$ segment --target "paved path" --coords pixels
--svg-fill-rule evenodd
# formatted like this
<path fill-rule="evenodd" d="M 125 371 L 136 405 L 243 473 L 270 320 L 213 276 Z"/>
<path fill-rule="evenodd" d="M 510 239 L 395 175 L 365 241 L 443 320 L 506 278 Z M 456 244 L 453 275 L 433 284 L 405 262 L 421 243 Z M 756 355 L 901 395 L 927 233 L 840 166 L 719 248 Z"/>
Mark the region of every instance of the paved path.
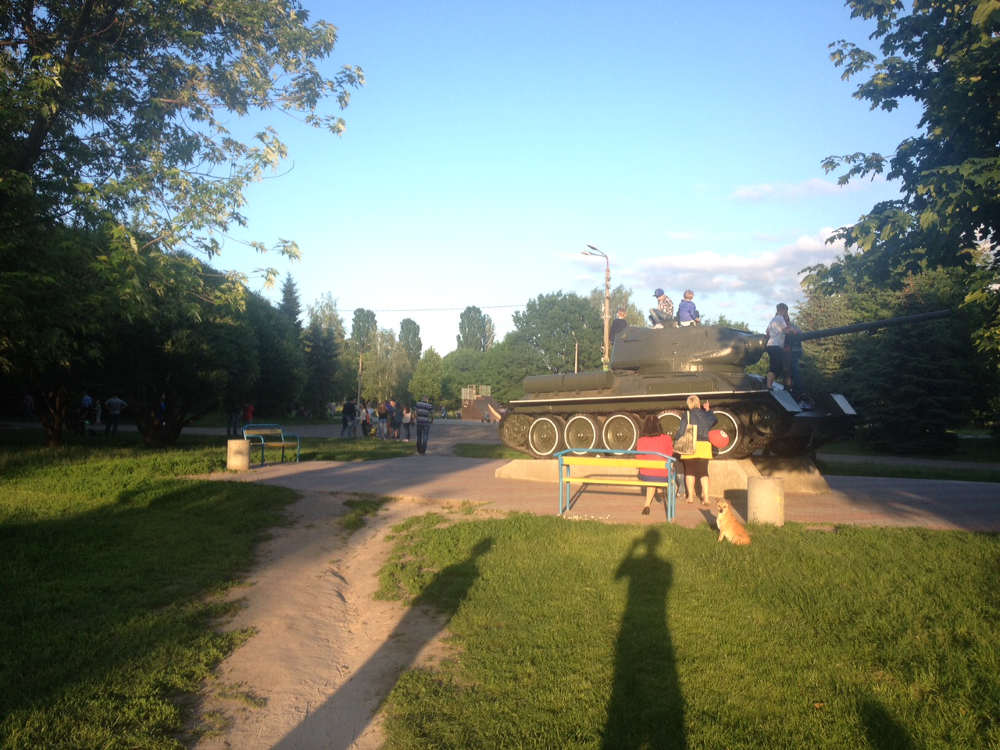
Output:
<path fill-rule="evenodd" d="M 498 510 L 556 515 L 558 505 L 556 484 L 494 478 L 494 472 L 504 461 L 459 458 L 451 454 L 455 443 L 499 444 L 496 425 L 439 419 L 432 427 L 428 455 L 387 460 L 351 463 L 314 462 L 268 466 L 228 477 L 240 481 L 259 481 L 303 490 L 369 492 L 416 500 L 482 503 Z M 826 478 L 832 491 L 821 494 L 786 494 L 786 520 L 805 523 L 903 526 L 1000 532 L 1000 484 L 938 480 L 832 476 Z M 578 495 L 567 517 L 631 523 L 660 523 L 666 516 L 661 505 L 649 516 L 640 516 L 641 501 L 638 489 L 591 486 Z M 943 465 L 1000 469 L 1000 464 L 829 454 L 834 460 Z M 707 510 L 680 501 L 676 521 L 685 527 L 707 522 Z M 305 438 L 339 436 L 339 424 L 296 425 L 295 431 Z M 736 510 L 746 517 L 745 492 L 730 497 Z M 189 428 L 188 432 L 223 435 L 222 428 Z"/>
<path fill-rule="evenodd" d="M 494 473 L 505 461 L 462 458 L 450 454 L 456 442 L 496 442 L 496 426 L 444 422 L 433 425 L 428 455 L 364 462 L 309 462 L 298 464 L 270 465 L 233 476 L 237 481 L 256 481 L 284 486 L 303 491 L 368 492 L 411 500 L 454 503 L 471 502 L 501 511 L 519 511 L 545 515 L 557 515 L 558 493 L 555 483 L 494 478 Z M 833 476 L 826 478 L 832 491 L 821 494 L 786 494 L 785 520 L 815 524 L 844 524 L 921 527 L 981 531 L 1000 531 L 1000 484 L 955 481 Z M 660 504 L 649 517 L 640 515 L 641 500 L 638 489 L 591 486 L 577 495 L 568 518 L 634 523 L 663 523 L 666 513 Z M 705 506 L 678 502 L 676 524 L 691 527 L 709 521 Z M 746 517 L 745 493 L 732 494 L 733 507 Z"/>

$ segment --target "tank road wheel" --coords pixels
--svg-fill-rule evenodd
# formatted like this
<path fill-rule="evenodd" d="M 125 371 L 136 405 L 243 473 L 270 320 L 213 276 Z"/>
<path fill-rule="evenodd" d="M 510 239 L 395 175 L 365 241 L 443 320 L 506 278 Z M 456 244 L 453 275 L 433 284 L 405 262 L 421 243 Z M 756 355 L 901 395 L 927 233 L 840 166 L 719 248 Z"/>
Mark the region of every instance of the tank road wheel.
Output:
<path fill-rule="evenodd" d="M 604 446 L 609 449 L 616 450 L 632 450 L 636 445 L 639 435 L 639 429 L 636 419 L 631 415 L 623 413 L 616 413 L 609 417 L 603 425 L 602 434 Z"/>
<path fill-rule="evenodd" d="M 679 428 L 683 416 L 683 412 L 678 410 L 665 410 L 655 414 L 661 431 L 664 434 L 672 436 Z"/>
<path fill-rule="evenodd" d="M 528 430 L 528 448 L 533 455 L 538 458 L 547 458 L 553 456 L 561 447 L 564 422 L 562 418 L 557 416 L 543 416 L 535 419 L 531 424 Z"/>
<path fill-rule="evenodd" d="M 502 442 L 512 448 L 518 449 L 522 449 L 526 448 L 528 439 L 528 432 L 532 419 L 527 414 L 506 414 L 501 422 L 499 430 Z"/>
<path fill-rule="evenodd" d="M 577 414 L 570 417 L 566 422 L 563 435 L 565 444 L 568 449 L 581 453 L 596 446 L 599 434 L 599 430 L 595 420 L 592 416 L 585 414 Z"/>
<path fill-rule="evenodd" d="M 717 450 L 716 457 L 721 458 L 744 458 L 751 454 L 751 446 L 746 438 L 747 432 L 746 428 L 734 414 L 722 409 L 714 409 L 718 421 L 714 429 L 724 431 L 728 436 L 730 441 L 727 448 Z"/>

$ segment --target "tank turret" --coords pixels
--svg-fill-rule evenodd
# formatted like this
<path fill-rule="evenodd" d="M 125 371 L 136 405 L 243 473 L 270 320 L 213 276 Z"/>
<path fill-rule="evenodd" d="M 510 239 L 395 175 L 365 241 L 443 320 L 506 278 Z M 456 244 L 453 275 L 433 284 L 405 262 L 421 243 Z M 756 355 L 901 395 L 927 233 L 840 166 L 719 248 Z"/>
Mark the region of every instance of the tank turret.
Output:
<path fill-rule="evenodd" d="M 802 454 L 849 429 L 858 416 L 843 394 L 822 394 L 801 402 L 779 387 L 769 390 L 763 377 L 746 373 L 745 368 L 759 361 L 766 348 L 767 336 L 716 325 L 660 328 L 627 327 L 614 341 L 609 371 L 530 376 L 523 381 L 525 396 L 511 402 L 499 426 L 504 444 L 539 457 L 548 457 L 563 449 L 605 448 L 630 451 L 639 437 L 643 420 L 653 415 L 664 433 L 677 430 L 690 393 L 709 400 L 729 443 L 717 452 L 719 458 L 743 458 L 759 451 L 788 455 Z M 788 335 L 801 341 L 922 322 L 947 316 L 950 311 L 937 311 Z"/>

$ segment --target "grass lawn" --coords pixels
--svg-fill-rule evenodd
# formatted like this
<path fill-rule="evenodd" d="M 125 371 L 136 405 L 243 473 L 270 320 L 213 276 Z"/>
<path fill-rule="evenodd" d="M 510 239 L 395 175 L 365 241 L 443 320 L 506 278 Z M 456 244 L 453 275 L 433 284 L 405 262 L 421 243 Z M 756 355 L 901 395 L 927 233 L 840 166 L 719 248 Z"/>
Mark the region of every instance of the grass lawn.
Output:
<path fill-rule="evenodd" d="M 816 464 L 823 475 L 887 477 L 985 482 L 1000 482 L 1000 470 L 987 468 L 954 468 L 945 466 L 884 464 L 865 462 L 817 459 Z"/>
<path fill-rule="evenodd" d="M 72 436 L 64 449 L 45 449 L 40 430 L 0 430 L 0 677 L 0 748 L 180 748 L 185 696 L 197 691 L 210 670 L 251 634 L 246 632 L 217 633 L 212 627 L 232 609 L 215 596 L 239 581 L 253 561 L 254 549 L 272 527 L 283 523 L 283 509 L 296 495 L 289 489 L 249 484 L 185 480 L 177 478 L 224 469 L 225 439 L 211 436 L 183 436 L 177 449 L 144 450 L 135 433 L 124 433 L 112 441 Z M 411 454 L 412 444 L 369 441 L 307 440 L 302 458 L 357 460 Z M 345 520 L 345 528 L 356 528 L 383 500 L 360 498 Z"/>
<path fill-rule="evenodd" d="M 1000 539 L 995 535 L 901 529 L 838 528 L 835 532 L 811 531 L 799 525 L 751 529 L 754 544 L 745 549 L 717 543 L 711 529 L 645 528 L 522 516 L 449 525 L 430 514 L 397 527 L 395 555 L 383 569 L 381 594 L 436 608 L 448 616 L 455 656 L 435 670 L 413 669 L 401 676 L 388 701 L 388 747 L 661 748 L 964 748 L 1000 746 L 1000 600 L 996 583 L 1000 568 Z"/>
<path fill-rule="evenodd" d="M 458 456 L 473 458 L 498 459 L 508 460 L 523 459 L 530 459 L 531 457 L 526 454 L 503 445 L 467 443 L 459 443 L 454 446 L 453 453 Z"/>
<path fill-rule="evenodd" d="M 982 437 L 958 439 L 955 443 L 955 452 L 944 454 L 923 454 L 916 456 L 922 460 L 948 460 L 986 462 L 1000 462 L 1000 440 L 986 436 Z M 825 444 L 820 448 L 820 452 L 835 454 L 866 455 L 879 455 L 855 440 L 842 440 Z"/>

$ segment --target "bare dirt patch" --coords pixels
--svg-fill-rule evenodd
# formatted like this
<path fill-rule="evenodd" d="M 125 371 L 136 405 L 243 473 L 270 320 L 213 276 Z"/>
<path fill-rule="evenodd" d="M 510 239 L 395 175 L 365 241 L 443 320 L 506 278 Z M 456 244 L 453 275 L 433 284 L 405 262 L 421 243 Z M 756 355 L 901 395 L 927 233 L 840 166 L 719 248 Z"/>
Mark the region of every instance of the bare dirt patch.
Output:
<path fill-rule="evenodd" d="M 215 678 L 206 686 L 196 715 L 196 731 L 206 732 L 192 746 L 198 750 L 277 748 L 378 748 L 384 737 L 376 712 L 401 673 L 412 665 L 435 663 L 449 652 L 441 637 L 443 622 L 431 612 L 411 608 L 401 603 L 374 600 L 379 571 L 392 546 L 385 538 L 391 527 L 408 517 L 430 511 L 463 511 L 419 501 L 395 501 L 383 507 L 377 516 L 369 516 L 365 527 L 349 535 L 337 521 L 346 511 L 344 496 L 326 492 L 307 492 L 290 508 L 296 523 L 274 531 L 273 537 L 262 546 L 259 560 L 246 585 L 233 590 L 230 595 L 245 605 L 225 628 L 254 628 L 255 635 L 218 667 Z"/>

